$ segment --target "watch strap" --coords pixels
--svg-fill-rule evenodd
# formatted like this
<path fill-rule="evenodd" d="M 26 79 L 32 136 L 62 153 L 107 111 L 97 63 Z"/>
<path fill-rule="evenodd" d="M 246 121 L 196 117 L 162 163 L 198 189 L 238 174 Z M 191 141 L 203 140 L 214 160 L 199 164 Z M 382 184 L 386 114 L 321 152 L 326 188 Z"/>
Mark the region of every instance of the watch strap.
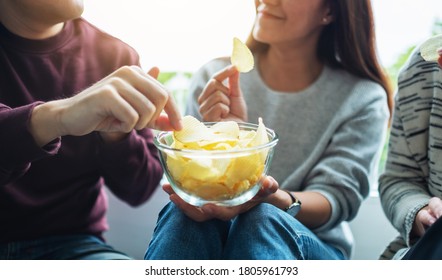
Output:
<path fill-rule="evenodd" d="M 292 203 L 286 208 L 284 209 L 287 210 L 294 204 L 297 203 L 301 205 L 301 201 L 290 191 L 286 190 L 282 190 L 284 191 L 291 197 Z"/>
<path fill-rule="evenodd" d="M 285 212 L 293 217 L 296 217 L 301 208 L 301 202 L 292 192 L 284 190 L 284 191 L 288 193 L 291 198 L 292 202 L 289 207 L 288 206 L 285 210 Z"/>

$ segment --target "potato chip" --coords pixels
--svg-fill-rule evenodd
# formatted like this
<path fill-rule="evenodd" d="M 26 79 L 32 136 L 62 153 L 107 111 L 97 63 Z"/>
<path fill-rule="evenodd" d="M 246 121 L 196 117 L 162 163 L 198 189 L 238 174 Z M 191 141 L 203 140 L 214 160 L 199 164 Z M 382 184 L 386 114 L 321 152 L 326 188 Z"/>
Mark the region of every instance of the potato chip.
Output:
<path fill-rule="evenodd" d="M 210 130 L 220 138 L 224 138 L 229 139 L 229 138 L 234 139 L 238 139 L 240 131 L 239 127 L 237 123 L 233 121 L 222 121 L 224 122 L 219 122 L 210 127 Z"/>
<path fill-rule="evenodd" d="M 262 172 L 264 167 L 264 163 L 260 157 L 259 152 L 251 155 L 243 157 L 239 157 L 233 160 L 232 161 L 227 171 L 228 176 L 225 176 L 223 183 L 232 189 L 236 184 L 246 181 L 250 181 L 254 185 L 259 178 L 259 177 Z"/>
<path fill-rule="evenodd" d="M 266 128 L 262 120 L 262 118 L 259 118 L 259 122 L 255 137 L 252 140 L 249 145 L 253 146 L 257 146 L 265 144 L 269 142 L 269 139 L 267 133 Z M 263 149 L 265 150 L 261 151 L 261 160 L 264 161 L 265 161 L 266 156 L 267 158 L 268 149 Z"/>
<path fill-rule="evenodd" d="M 210 127 L 206 127 L 202 122 L 191 116 L 183 116 L 183 126 L 182 130 L 173 132 L 173 138 L 180 143 L 175 145 L 177 147 L 191 149 L 209 149 L 208 146 L 216 146 L 219 142 L 227 143 L 230 145 L 234 145 L 238 142 L 239 132 L 240 131 L 237 123 L 232 121 L 219 122 Z"/>
<path fill-rule="evenodd" d="M 237 38 L 235 38 L 237 37 L 233 38 L 233 48 L 231 57 L 231 61 L 232 65 L 236 66 L 237 70 L 244 73 L 248 72 L 253 69 L 254 65 L 254 58 L 252 53 L 248 47 L 241 41 Z"/>
<path fill-rule="evenodd" d="M 182 120 L 183 128 L 179 131 L 174 131 L 173 135 L 175 139 L 183 143 L 197 142 L 204 140 L 213 140 L 212 134 L 205 125 L 195 118 L 191 116 L 184 116 Z"/>
<path fill-rule="evenodd" d="M 234 154 L 230 157 L 205 157 L 198 153 L 182 156 L 178 153 L 174 152 L 167 153 L 167 163 L 168 169 L 173 178 L 186 191 L 209 200 L 232 198 L 254 186 L 260 179 L 265 165 L 268 148 L 263 151 L 251 151 L 244 154 Z M 220 122 L 209 126 L 190 116 L 184 116 L 183 121 L 183 130 L 174 132 L 173 137 L 174 142 L 169 146 L 181 149 L 188 149 L 212 151 L 220 151 L 237 150 L 265 144 L 269 142 L 266 128 L 260 117 L 257 130 L 240 130 L 239 125 L 232 121 Z"/>
<path fill-rule="evenodd" d="M 262 145 L 269 142 L 268 136 L 266 130 L 266 128 L 262 120 L 262 118 L 259 118 L 258 121 L 258 128 L 257 128 L 255 136 L 250 144 L 252 146 L 257 146 Z"/>
<path fill-rule="evenodd" d="M 437 35 L 430 38 L 421 45 L 420 50 L 421 56 L 427 61 L 434 61 L 434 62 L 438 61 L 439 56 L 438 51 L 438 50 L 442 48 L 442 35 Z"/>
<path fill-rule="evenodd" d="M 209 200 L 213 200 L 213 198 L 217 198 L 219 199 L 223 198 L 228 199 L 232 197 L 233 195 L 232 190 L 228 189 L 225 185 L 219 184 L 212 184 L 208 185 L 203 182 L 197 182 L 199 181 L 192 182 L 188 181 L 186 185 L 194 185 L 197 190 L 198 196 L 204 199 Z"/>

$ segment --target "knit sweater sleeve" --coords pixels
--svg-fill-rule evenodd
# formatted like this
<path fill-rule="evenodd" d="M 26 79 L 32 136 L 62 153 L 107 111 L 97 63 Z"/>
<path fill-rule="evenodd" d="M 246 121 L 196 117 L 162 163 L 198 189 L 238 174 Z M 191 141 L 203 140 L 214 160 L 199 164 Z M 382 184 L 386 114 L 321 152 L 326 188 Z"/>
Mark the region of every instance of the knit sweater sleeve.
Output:
<path fill-rule="evenodd" d="M 410 234 L 417 212 L 428 203 L 431 196 L 429 192 L 427 179 L 429 174 L 428 163 L 428 132 L 430 117 L 430 113 L 428 100 L 432 98 L 431 91 L 423 89 L 428 87 L 428 81 L 434 71 L 439 71 L 437 65 L 432 66 L 422 60 L 418 52 L 414 52 L 400 74 L 398 83 L 399 89 L 395 99 L 395 109 L 393 122 L 390 134 L 388 157 L 385 171 L 381 176 L 379 182 L 379 191 L 382 204 L 386 216 L 410 246 Z M 427 107 L 420 111 L 420 106 Z"/>
<path fill-rule="evenodd" d="M 339 111 L 347 119 L 341 123 L 332 134 L 330 139 L 319 159 L 308 174 L 304 182 L 306 191 L 315 191 L 324 195 L 330 203 L 332 211 L 331 216 L 327 223 L 316 229 L 315 232 L 320 232 L 331 229 L 342 222 L 351 220 L 355 217 L 364 198 L 368 196 L 371 184 L 374 180 L 377 173 L 379 155 L 385 141 L 388 116 L 388 111 L 385 92 L 380 85 L 369 82 L 361 82 L 354 87 L 352 97 L 344 103 Z"/>

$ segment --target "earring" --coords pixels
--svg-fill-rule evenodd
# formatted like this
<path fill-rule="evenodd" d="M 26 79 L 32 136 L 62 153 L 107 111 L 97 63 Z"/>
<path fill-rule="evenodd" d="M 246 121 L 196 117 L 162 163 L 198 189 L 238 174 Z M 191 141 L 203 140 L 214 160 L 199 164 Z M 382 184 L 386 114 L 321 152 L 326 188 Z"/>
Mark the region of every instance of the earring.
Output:
<path fill-rule="evenodd" d="M 327 17 L 323 17 L 322 21 L 323 23 L 327 23 L 328 22 L 328 18 Z"/>

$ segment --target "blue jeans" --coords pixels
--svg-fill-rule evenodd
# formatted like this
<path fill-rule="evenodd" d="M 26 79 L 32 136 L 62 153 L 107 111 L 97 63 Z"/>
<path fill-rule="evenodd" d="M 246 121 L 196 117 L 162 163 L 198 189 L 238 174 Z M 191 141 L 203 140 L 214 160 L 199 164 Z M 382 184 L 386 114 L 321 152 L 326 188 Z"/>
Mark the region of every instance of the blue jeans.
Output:
<path fill-rule="evenodd" d="M 91 260 L 130 259 L 128 256 L 114 249 L 102 240 L 92 235 L 68 235 L 66 236 L 60 236 L 50 237 L 33 240 L 4 243 L 0 243 L 0 259 L 21 260 L 31 260 L 35 259 L 46 260 Z"/>
<path fill-rule="evenodd" d="M 344 259 L 343 254 L 337 249 L 321 241 L 316 235 L 294 218 L 272 205 L 263 203 L 227 222 L 215 219 L 205 222 L 195 222 L 183 214 L 171 201 L 160 213 L 152 239 L 145 255 L 145 259 L 181 260 L 210 259 L 272 260 L 317 259 L 331 260 L 336 259 Z"/>

